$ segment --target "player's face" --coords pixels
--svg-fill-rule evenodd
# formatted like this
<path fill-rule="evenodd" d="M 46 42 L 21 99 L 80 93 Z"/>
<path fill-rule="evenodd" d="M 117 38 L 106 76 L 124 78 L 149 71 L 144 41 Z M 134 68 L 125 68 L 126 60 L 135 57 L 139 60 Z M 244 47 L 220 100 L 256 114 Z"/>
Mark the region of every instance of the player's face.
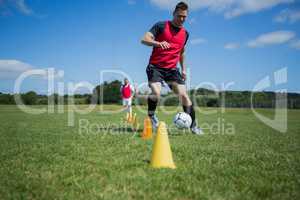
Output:
<path fill-rule="evenodd" d="M 185 21 L 188 14 L 188 12 L 189 11 L 185 10 L 178 9 L 175 13 L 174 11 L 173 18 L 173 22 L 175 25 L 180 27 L 181 26 L 182 26 Z"/>

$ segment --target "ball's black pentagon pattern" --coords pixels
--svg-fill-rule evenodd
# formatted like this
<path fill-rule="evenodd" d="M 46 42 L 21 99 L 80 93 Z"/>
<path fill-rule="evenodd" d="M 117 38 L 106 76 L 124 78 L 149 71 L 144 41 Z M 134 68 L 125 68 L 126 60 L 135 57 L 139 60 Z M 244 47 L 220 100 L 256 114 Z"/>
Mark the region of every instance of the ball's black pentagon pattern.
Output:
<path fill-rule="evenodd" d="M 180 112 L 176 114 L 173 120 L 173 121 L 177 128 L 181 128 L 179 129 L 185 128 L 189 128 L 191 121 L 191 119 L 188 120 L 186 119 L 187 115 L 190 117 L 187 113 Z"/>

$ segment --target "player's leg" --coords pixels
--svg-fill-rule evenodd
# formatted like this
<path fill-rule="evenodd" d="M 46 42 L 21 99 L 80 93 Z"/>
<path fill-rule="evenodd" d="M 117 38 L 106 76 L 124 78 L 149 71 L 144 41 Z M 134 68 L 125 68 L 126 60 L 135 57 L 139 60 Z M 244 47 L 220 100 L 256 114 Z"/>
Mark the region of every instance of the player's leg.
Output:
<path fill-rule="evenodd" d="M 123 111 L 127 112 L 127 104 L 126 99 L 122 98 L 124 99 L 122 99 Z"/>
<path fill-rule="evenodd" d="M 122 99 L 123 106 L 123 110 L 127 113 L 129 113 L 129 110 L 128 99 Z"/>
<path fill-rule="evenodd" d="M 195 112 L 192 102 L 188 96 L 186 88 L 184 84 L 180 84 L 174 81 L 169 84 L 173 87 L 172 88 L 173 92 L 178 95 L 179 100 L 181 103 L 183 107 L 184 112 L 190 115 L 192 120 L 191 129 L 192 132 L 196 134 L 202 134 L 202 130 L 197 127 L 197 123 L 196 119 Z"/>
<path fill-rule="evenodd" d="M 185 112 L 191 116 L 192 122 L 191 127 L 190 127 L 192 132 L 195 134 L 202 134 L 202 130 L 197 127 L 197 123 L 195 113 L 194 106 L 193 108 L 192 102 L 189 97 L 185 86 L 185 81 L 182 77 L 181 74 L 178 69 L 174 69 L 176 70 L 172 70 L 168 71 L 167 75 L 165 78 L 165 80 L 173 91 L 178 95 L 179 99 L 179 100 L 182 104 L 184 112 Z"/>
<path fill-rule="evenodd" d="M 151 95 L 148 96 L 148 115 L 150 118 L 152 122 L 152 125 L 155 129 L 158 125 L 158 119 L 155 114 L 155 111 L 160 97 L 161 89 L 161 83 L 163 79 L 163 75 L 161 70 L 157 67 L 153 65 L 149 64 L 147 67 L 146 71 L 148 79 L 149 87 L 150 87 L 152 92 Z"/>
<path fill-rule="evenodd" d="M 158 119 L 155 114 L 155 111 L 160 97 L 161 89 L 161 83 L 159 82 L 150 82 L 149 85 L 151 89 L 152 92 L 151 93 L 148 97 L 148 115 L 150 118 L 152 122 L 153 127 L 155 127 L 155 129 L 158 125 Z"/>
<path fill-rule="evenodd" d="M 181 84 L 179 84 L 176 82 L 171 82 L 170 84 L 172 87 L 173 92 L 178 95 L 179 100 L 181 103 L 183 107 L 184 112 L 185 112 L 191 116 L 192 120 L 192 126 L 196 125 L 195 124 L 195 112 L 192 105 L 192 102 L 189 97 L 187 93 L 187 91 L 185 85 Z"/>
<path fill-rule="evenodd" d="M 132 113 L 132 98 L 129 98 L 127 104 L 128 108 L 128 112 L 131 113 Z"/>

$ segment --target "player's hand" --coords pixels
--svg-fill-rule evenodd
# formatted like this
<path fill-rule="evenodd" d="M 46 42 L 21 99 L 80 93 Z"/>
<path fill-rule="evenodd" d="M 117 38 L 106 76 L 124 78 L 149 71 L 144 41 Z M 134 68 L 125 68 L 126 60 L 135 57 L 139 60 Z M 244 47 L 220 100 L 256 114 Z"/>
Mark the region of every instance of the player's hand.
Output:
<path fill-rule="evenodd" d="M 166 49 L 170 48 L 171 45 L 167 42 L 165 41 L 161 41 L 163 42 L 159 42 L 159 47 L 163 48 L 161 49 Z"/>
<path fill-rule="evenodd" d="M 186 79 L 186 71 L 184 71 L 186 70 L 182 71 L 181 75 L 183 80 L 185 81 Z"/>

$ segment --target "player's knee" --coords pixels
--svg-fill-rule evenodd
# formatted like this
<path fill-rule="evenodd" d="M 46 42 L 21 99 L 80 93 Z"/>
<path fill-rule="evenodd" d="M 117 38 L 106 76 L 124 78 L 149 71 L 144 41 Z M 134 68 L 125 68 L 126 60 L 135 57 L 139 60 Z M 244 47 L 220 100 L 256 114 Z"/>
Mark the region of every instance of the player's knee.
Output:
<path fill-rule="evenodd" d="M 155 101 L 159 101 L 160 97 L 160 94 L 158 93 L 154 93 L 151 95 L 151 99 Z"/>
<path fill-rule="evenodd" d="M 185 93 L 180 93 L 178 94 L 179 98 L 184 99 L 189 99 L 188 95 Z"/>
<path fill-rule="evenodd" d="M 181 100 L 184 104 L 191 104 L 191 101 L 187 93 L 181 93 L 178 95 Z"/>

